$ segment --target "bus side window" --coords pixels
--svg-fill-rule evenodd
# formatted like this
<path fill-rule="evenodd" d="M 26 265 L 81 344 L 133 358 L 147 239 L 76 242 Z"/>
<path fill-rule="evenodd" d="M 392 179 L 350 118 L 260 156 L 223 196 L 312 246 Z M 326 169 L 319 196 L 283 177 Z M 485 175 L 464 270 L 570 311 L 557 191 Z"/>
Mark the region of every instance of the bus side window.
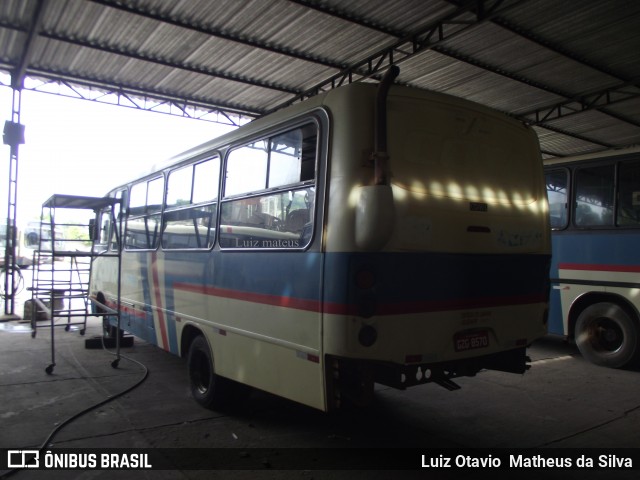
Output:
<path fill-rule="evenodd" d="M 568 203 L 567 199 L 568 187 L 568 173 L 565 169 L 549 171 L 545 174 L 547 193 L 549 204 L 551 229 L 564 229 L 567 225 L 568 214 L 567 211 Z"/>
<path fill-rule="evenodd" d="M 162 202 L 164 191 L 164 177 L 158 177 L 147 181 L 142 181 L 132 186 L 130 196 L 125 239 L 125 247 L 128 249 L 156 249 L 159 244 L 160 234 Z"/>
<path fill-rule="evenodd" d="M 169 173 L 167 183 L 167 197 L 163 220 L 162 249 L 207 249 L 212 248 L 215 240 L 215 222 L 217 207 L 220 162 L 218 156 L 214 158 L 174 170 Z"/>
<path fill-rule="evenodd" d="M 639 160 L 620 163 L 618 175 L 619 181 L 619 196 L 618 200 L 619 204 L 617 213 L 616 224 L 620 226 L 640 226 L 640 162 Z"/>
<path fill-rule="evenodd" d="M 127 201 L 127 189 L 123 190 L 120 190 L 115 193 L 115 198 L 120 200 L 120 203 L 116 203 L 114 206 L 114 218 L 115 222 L 111 229 L 110 251 L 117 251 L 122 244 L 122 232 L 120 231 L 123 211 L 123 206 L 125 206 Z"/>
<path fill-rule="evenodd" d="M 604 166 L 585 167 L 577 169 L 575 175 L 575 201 L 574 222 L 577 227 L 590 227 L 613 226 L 614 186 L 614 165 L 602 165 Z"/>
<path fill-rule="evenodd" d="M 302 248 L 307 246 L 311 238 L 315 203 L 315 175 L 317 148 L 317 126 L 313 123 L 242 146 L 231 151 L 227 159 L 225 177 L 225 199 L 221 205 L 220 246 L 226 248 Z"/>

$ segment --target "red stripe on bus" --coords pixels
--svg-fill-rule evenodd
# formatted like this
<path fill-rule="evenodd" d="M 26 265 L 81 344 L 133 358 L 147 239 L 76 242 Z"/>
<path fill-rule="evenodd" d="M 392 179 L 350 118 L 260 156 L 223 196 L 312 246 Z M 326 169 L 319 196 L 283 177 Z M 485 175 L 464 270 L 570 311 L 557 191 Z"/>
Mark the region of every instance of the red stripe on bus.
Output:
<path fill-rule="evenodd" d="M 240 291 L 215 287 L 198 285 L 186 283 L 175 283 L 173 287 L 177 290 L 181 290 L 208 295 L 239 300 L 243 300 L 257 303 L 311 311 L 320 311 L 320 301 L 300 299 L 289 297 Z"/>
<path fill-rule="evenodd" d="M 158 315 L 159 321 L 162 340 L 163 344 L 162 349 L 169 350 L 169 345 L 163 311 L 162 308 L 162 298 L 160 290 L 159 278 L 157 266 L 157 257 L 156 252 L 152 252 L 151 260 L 151 264 L 153 280 L 154 285 L 151 287 L 154 291 L 157 308 L 156 310 Z"/>
<path fill-rule="evenodd" d="M 316 300 L 297 299 L 290 297 L 256 293 L 185 283 L 174 283 L 174 289 L 226 298 L 282 307 L 333 314 L 358 315 L 358 307 L 354 304 L 343 304 L 331 302 L 322 303 Z M 459 310 L 475 308 L 486 308 L 516 305 L 542 303 L 547 300 L 544 294 L 526 295 L 504 297 L 490 297 L 475 299 L 463 299 L 436 301 L 425 301 L 379 304 L 375 309 L 377 315 L 405 314 L 428 312 Z"/>
<path fill-rule="evenodd" d="M 565 263 L 559 263 L 559 269 L 569 270 L 592 271 L 605 271 L 629 273 L 636 273 L 640 272 L 640 265 L 616 265 L 594 264 Z"/>

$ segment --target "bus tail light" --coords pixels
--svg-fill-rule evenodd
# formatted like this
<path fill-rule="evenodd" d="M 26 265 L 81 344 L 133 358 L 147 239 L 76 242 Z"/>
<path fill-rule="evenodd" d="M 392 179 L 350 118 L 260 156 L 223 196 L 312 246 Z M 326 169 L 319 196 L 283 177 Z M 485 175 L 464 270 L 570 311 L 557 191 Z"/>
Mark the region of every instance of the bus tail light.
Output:
<path fill-rule="evenodd" d="M 373 326 L 369 325 L 363 325 L 360 330 L 358 335 L 358 339 L 360 344 L 366 347 L 370 347 L 376 342 L 377 338 L 377 330 Z"/>
<path fill-rule="evenodd" d="M 356 273 L 355 281 L 356 287 L 362 290 L 366 290 L 371 289 L 375 285 L 376 281 L 376 276 L 374 272 L 366 268 L 363 268 Z"/>
<path fill-rule="evenodd" d="M 374 289 L 377 282 L 377 278 L 374 270 L 367 266 L 364 266 L 358 269 L 353 278 L 353 281 L 357 290 L 355 294 L 357 309 L 357 315 L 364 318 L 369 318 L 376 314 L 377 306 L 377 299 Z"/>

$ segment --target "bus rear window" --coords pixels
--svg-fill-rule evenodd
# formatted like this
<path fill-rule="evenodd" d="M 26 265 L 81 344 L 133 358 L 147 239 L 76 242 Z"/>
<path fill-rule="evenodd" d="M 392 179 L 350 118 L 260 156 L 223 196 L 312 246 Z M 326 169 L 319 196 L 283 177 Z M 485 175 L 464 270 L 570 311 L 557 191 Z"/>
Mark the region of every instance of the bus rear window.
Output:
<path fill-rule="evenodd" d="M 527 205 L 537 200 L 536 186 L 537 172 L 541 159 L 535 156 L 535 150 L 531 146 L 532 139 L 527 132 L 496 117 L 478 112 L 458 110 L 437 103 L 394 97 L 389 110 L 389 144 L 394 183 L 413 192 L 464 200 Z"/>

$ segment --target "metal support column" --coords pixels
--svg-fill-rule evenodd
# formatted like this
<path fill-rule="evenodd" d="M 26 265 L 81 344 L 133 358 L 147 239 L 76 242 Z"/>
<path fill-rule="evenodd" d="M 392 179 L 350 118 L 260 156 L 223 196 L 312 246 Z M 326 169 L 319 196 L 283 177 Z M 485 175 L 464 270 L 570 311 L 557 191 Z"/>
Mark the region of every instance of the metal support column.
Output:
<path fill-rule="evenodd" d="M 15 313 L 15 302 L 16 290 L 19 272 L 17 271 L 16 252 L 17 237 L 16 218 L 18 175 L 18 159 L 19 145 L 24 143 L 24 127 L 20 122 L 21 88 L 14 88 L 13 92 L 12 113 L 12 120 L 5 122 L 3 134 L 3 143 L 10 146 L 10 152 L 6 235 L 6 245 L 4 255 L 4 284 L 3 288 L 4 308 L 4 314 L 1 318 L 2 321 L 18 319 L 19 318 Z"/>

